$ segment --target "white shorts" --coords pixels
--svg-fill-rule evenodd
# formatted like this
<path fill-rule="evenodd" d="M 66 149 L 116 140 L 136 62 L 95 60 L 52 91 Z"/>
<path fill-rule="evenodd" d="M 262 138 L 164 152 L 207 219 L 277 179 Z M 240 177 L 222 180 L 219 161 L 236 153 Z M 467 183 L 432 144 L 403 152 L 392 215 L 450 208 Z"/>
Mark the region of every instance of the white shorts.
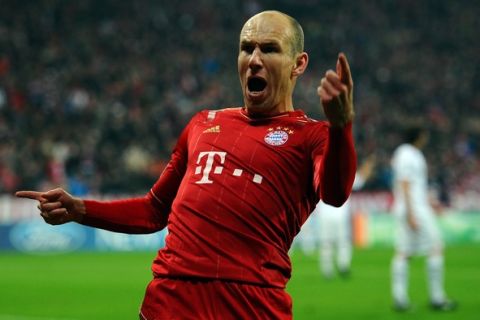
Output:
<path fill-rule="evenodd" d="M 425 214 L 416 218 L 418 229 L 414 232 L 409 226 L 406 217 L 396 217 L 397 221 L 395 244 L 396 251 L 409 255 L 425 255 L 433 251 L 443 249 L 443 243 L 440 230 L 436 219 L 433 214 Z"/>

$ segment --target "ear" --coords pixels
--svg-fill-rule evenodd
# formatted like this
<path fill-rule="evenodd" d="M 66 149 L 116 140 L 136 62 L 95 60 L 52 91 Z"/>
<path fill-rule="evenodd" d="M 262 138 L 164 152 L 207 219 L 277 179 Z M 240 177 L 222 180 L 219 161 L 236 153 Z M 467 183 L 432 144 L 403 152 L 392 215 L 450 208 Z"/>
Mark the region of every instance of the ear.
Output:
<path fill-rule="evenodd" d="M 294 76 L 296 77 L 302 74 L 303 74 L 307 67 L 309 58 L 307 53 L 305 52 L 301 52 L 303 53 L 298 54 L 296 58 L 296 62 L 292 70 L 292 76 Z"/>

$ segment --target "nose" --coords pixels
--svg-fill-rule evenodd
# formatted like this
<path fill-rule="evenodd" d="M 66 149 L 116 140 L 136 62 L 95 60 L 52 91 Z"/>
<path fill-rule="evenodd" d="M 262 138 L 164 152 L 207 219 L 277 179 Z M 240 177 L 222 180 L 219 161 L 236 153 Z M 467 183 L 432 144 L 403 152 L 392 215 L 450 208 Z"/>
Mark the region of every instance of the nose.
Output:
<path fill-rule="evenodd" d="M 263 63 L 262 59 L 261 52 L 260 48 L 257 46 L 253 51 L 250 57 L 249 62 L 249 68 L 253 70 L 251 71 L 256 71 L 262 68 L 263 67 Z"/>

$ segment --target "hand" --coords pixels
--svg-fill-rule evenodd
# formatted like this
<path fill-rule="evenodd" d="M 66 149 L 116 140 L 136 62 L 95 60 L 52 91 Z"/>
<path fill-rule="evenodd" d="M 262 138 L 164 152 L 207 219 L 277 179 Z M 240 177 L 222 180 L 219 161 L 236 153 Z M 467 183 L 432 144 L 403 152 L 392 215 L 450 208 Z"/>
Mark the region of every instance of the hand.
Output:
<path fill-rule="evenodd" d="M 332 70 L 328 70 L 325 75 L 321 80 L 320 85 L 317 90 L 324 112 L 332 127 L 343 127 L 348 123 L 353 120 L 354 115 L 353 104 L 353 82 L 348 62 L 346 56 L 342 53 L 340 53 L 336 65 L 336 72 Z"/>
<path fill-rule="evenodd" d="M 73 221 L 79 222 L 82 220 L 85 213 L 85 207 L 82 200 L 74 197 L 62 189 L 58 188 L 47 192 L 27 191 L 19 191 L 15 193 L 15 196 L 39 201 L 38 209 L 42 212 L 40 214 L 47 223 L 53 225 L 58 225 Z"/>

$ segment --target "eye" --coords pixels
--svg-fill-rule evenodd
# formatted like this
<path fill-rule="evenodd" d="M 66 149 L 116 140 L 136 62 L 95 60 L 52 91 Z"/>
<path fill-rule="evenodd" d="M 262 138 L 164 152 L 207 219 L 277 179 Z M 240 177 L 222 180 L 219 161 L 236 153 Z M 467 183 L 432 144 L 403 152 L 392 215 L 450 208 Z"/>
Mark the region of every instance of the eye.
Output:
<path fill-rule="evenodd" d="M 263 46 L 262 45 L 261 49 L 263 53 L 275 53 L 280 51 L 278 46 L 277 46 L 273 44 L 268 44 Z"/>
<path fill-rule="evenodd" d="M 253 53 L 255 46 L 251 44 L 246 44 L 246 43 L 241 45 L 241 51 L 245 52 L 250 54 Z"/>

